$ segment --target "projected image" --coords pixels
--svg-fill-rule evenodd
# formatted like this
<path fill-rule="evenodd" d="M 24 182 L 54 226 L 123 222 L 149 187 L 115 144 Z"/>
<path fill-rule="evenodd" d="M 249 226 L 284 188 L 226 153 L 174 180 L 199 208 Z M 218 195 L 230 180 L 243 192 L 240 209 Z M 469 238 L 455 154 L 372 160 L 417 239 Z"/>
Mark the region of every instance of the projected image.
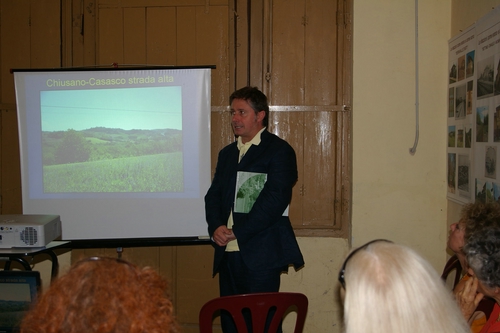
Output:
<path fill-rule="evenodd" d="M 167 86 L 163 87 L 46 91 L 40 91 L 42 140 L 43 178 L 43 193 L 94 192 L 100 193 L 123 192 L 182 192 L 184 188 L 182 141 L 182 94 L 180 86 Z"/>

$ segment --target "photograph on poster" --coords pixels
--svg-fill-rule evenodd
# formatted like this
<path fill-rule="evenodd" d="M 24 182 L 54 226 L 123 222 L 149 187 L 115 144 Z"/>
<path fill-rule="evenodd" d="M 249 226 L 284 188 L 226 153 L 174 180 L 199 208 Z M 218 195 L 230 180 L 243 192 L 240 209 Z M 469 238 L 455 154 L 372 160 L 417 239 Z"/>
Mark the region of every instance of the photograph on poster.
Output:
<path fill-rule="evenodd" d="M 500 195 L 500 188 L 499 184 L 495 183 L 492 183 L 492 187 L 493 199 L 495 201 L 499 201 Z"/>
<path fill-rule="evenodd" d="M 472 136 L 472 128 L 469 128 L 465 127 L 465 148 L 471 148 Z"/>
<path fill-rule="evenodd" d="M 454 87 L 450 87 L 449 90 L 449 100 L 448 113 L 448 117 L 453 117 L 455 108 L 454 109 L 455 99 L 455 89 Z"/>
<path fill-rule="evenodd" d="M 456 135 L 456 126 L 453 125 L 448 127 L 448 147 L 455 147 Z"/>
<path fill-rule="evenodd" d="M 457 80 L 457 67 L 456 62 L 451 64 L 449 75 L 449 83 L 451 84 L 456 82 Z"/>
<path fill-rule="evenodd" d="M 469 188 L 470 180 L 470 161 L 468 155 L 458 154 L 458 166 L 457 183 L 457 187 L 459 191 L 460 196 L 470 199 L 470 186 Z"/>
<path fill-rule="evenodd" d="M 457 86 L 456 89 L 456 105 L 455 118 L 458 119 L 464 119 L 466 115 L 466 86 L 464 83 L 463 85 Z"/>
<path fill-rule="evenodd" d="M 476 142 L 488 142 L 488 110 L 489 110 L 488 106 L 481 106 L 476 108 Z"/>
<path fill-rule="evenodd" d="M 494 86 L 494 95 L 496 95 L 500 94 L 500 59 L 498 59 L 496 69 L 495 79 Z"/>
<path fill-rule="evenodd" d="M 447 170 L 448 168 L 448 182 L 447 180 L 448 186 L 448 192 L 453 193 L 455 193 L 455 186 L 456 166 L 456 154 L 454 153 L 448 153 Z"/>
<path fill-rule="evenodd" d="M 456 142 L 457 147 L 459 148 L 463 148 L 464 146 L 464 132 L 463 128 L 459 128 L 461 129 L 457 129 Z"/>
<path fill-rule="evenodd" d="M 485 150 L 484 169 L 484 176 L 488 178 L 496 179 L 496 159 L 497 147 L 495 146 L 487 146 Z"/>
<path fill-rule="evenodd" d="M 493 132 L 493 141 L 496 142 L 500 142 L 500 105 L 497 105 L 494 113 Z"/>
<path fill-rule="evenodd" d="M 475 52 L 474 50 L 468 53 L 467 52 L 466 63 L 466 77 L 469 78 L 473 76 L 474 74 L 474 62 Z"/>
<path fill-rule="evenodd" d="M 493 191 L 493 187 L 492 182 L 486 181 L 476 178 L 476 194 L 475 199 L 476 201 L 485 202 L 493 201 L 494 200 Z"/>
<path fill-rule="evenodd" d="M 477 79 L 477 98 L 480 99 L 489 97 L 493 95 L 494 66 L 493 61 L 493 55 L 480 61 L 478 65 L 478 73 L 479 77 Z"/>
<path fill-rule="evenodd" d="M 473 95 L 473 80 L 471 80 L 467 82 L 466 104 L 467 105 L 466 110 L 467 108 L 467 115 L 472 114 Z"/>
<path fill-rule="evenodd" d="M 464 79 L 465 77 L 465 67 L 466 69 L 465 60 L 465 55 L 462 55 L 462 56 L 458 58 L 458 81 L 460 81 Z"/>

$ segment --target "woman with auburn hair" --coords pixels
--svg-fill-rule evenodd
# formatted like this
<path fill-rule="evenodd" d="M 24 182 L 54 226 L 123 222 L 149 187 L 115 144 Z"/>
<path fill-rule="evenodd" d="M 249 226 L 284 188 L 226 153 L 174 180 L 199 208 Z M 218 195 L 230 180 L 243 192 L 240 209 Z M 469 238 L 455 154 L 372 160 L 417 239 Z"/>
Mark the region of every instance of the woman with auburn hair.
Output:
<path fill-rule="evenodd" d="M 154 269 L 147 267 L 141 268 L 124 260 L 105 257 L 93 257 L 79 261 L 73 265 L 67 273 L 53 282 L 50 287 L 40 298 L 35 306 L 24 318 L 21 327 L 21 333 L 90 333 L 94 332 L 105 333 L 111 332 L 122 333 L 173 333 L 178 332 L 178 325 L 173 314 L 173 305 L 167 293 L 168 284 Z"/>
<path fill-rule="evenodd" d="M 437 273 L 428 262 L 408 247 L 398 245 L 386 240 L 374 240 L 351 252 L 345 261 L 339 273 L 339 278 L 344 296 L 344 321 L 346 333 L 402 333 L 470 333 L 469 328 L 452 296 Z"/>

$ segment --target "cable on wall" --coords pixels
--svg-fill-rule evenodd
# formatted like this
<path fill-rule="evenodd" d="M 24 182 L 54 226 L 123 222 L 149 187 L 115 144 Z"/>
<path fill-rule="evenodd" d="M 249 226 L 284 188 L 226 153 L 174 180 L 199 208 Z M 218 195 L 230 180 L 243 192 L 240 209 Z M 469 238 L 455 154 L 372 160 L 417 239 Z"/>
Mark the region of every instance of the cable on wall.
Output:
<path fill-rule="evenodd" d="M 419 65 L 418 50 L 418 0 L 415 0 L 415 106 L 416 122 L 416 126 L 415 139 L 413 147 L 409 149 L 410 154 L 413 155 L 416 153 L 416 148 L 418 144 L 419 134 L 419 68 L 418 63 Z"/>

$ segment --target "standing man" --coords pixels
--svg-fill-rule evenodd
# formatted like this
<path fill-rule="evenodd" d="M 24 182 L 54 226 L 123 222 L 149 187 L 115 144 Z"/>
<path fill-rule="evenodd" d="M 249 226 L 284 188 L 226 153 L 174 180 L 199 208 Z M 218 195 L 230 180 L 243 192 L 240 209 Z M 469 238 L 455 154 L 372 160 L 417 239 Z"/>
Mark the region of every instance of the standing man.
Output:
<path fill-rule="evenodd" d="M 205 206 L 208 228 L 215 250 L 213 269 L 214 276 L 219 273 L 220 296 L 225 296 L 238 294 L 279 291 L 281 272 L 286 271 L 291 263 L 297 269 L 305 264 L 288 216 L 288 208 L 292 195 L 292 188 L 296 182 L 298 176 L 295 152 L 287 142 L 267 131 L 269 108 L 266 96 L 255 87 L 245 87 L 234 92 L 230 97 L 232 127 L 237 140 L 220 151 L 213 181 L 205 197 Z M 237 184 L 237 177 L 250 174 L 265 174 L 266 179 L 262 189 L 257 193 L 255 201 L 247 210 L 235 209 L 235 196 Z M 221 319 L 224 333 L 231 332 L 231 319 L 223 315 Z"/>

